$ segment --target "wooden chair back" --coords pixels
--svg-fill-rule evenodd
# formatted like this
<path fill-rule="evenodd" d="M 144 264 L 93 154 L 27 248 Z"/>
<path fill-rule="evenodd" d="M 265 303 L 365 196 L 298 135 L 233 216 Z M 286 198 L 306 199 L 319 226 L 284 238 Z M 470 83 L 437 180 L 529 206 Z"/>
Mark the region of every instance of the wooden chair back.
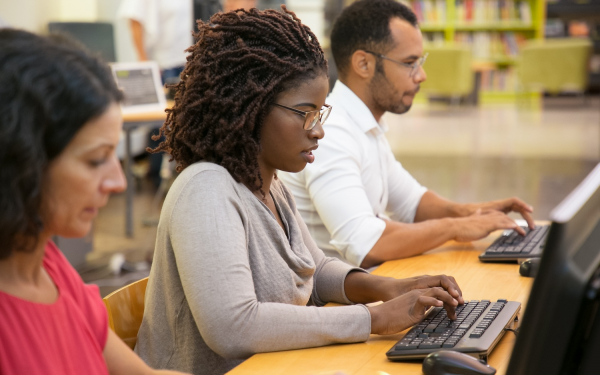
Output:
<path fill-rule="evenodd" d="M 105 297 L 103 300 L 108 312 L 109 326 L 130 348 L 134 349 L 137 339 L 137 334 L 143 319 L 145 294 L 148 279 L 147 277 L 125 286 Z"/>

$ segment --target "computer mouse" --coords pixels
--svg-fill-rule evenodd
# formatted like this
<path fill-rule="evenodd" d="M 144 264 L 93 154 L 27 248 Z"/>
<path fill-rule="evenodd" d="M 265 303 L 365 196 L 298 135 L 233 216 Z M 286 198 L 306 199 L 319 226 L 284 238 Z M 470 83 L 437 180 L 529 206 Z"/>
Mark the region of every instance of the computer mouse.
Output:
<path fill-rule="evenodd" d="M 539 267 L 541 259 L 542 258 L 529 258 L 531 259 L 527 259 L 520 264 L 519 271 L 520 275 L 526 277 L 535 277 L 537 274 Z"/>
<path fill-rule="evenodd" d="M 440 350 L 432 353 L 427 356 L 423 363 L 422 370 L 425 375 L 492 375 L 496 373 L 496 369 L 488 365 L 484 364 L 472 356 L 455 351 L 445 350 Z"/>

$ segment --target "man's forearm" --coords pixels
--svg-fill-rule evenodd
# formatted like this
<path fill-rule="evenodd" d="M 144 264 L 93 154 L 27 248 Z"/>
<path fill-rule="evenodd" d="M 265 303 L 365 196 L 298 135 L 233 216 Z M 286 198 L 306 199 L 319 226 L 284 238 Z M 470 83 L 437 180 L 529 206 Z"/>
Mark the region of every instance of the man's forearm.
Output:
<path fill-rule="evenodd" d="M 144 46 L 144 32 L 143 25 L 139 22 L 130 18 L 130 27 L 132 35 L 134 45 L 138 54 L 139 61 L 146 61 L 148 60 L 146 52 Z"/>
<path fill-rule="evenodd" d="M 386 227 L 380 238 L 366 256 L 360 266 L 366 268 L 374 266 L 388 260 L 404 258 L 420 254 L 441 245 L 447 241 L 455 238 L 455 227 L 454 219 L 449 218 L 430 220 L 418 223 L 408 224 L 391 221 L 386 221 Z"/>
<path fill-rule="evenodd" d="M 414 220 L 415 223 L 433 219 L 439 219 L 449 217 L 462 217 L 470 215 L 474 212 L 474 206 L 471 204 L 463 204 L 454 202 L 446 199 L 431 191 L 427 191 L 422 197 L 416 212 Z"/>

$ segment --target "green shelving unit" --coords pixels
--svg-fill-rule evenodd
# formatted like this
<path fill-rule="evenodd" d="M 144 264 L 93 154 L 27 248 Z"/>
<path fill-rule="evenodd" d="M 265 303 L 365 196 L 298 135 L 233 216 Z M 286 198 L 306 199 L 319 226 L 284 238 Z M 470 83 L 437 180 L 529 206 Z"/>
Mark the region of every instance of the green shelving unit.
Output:
<path fill-rule="evenodd" d="M 420 20 L 420 27 L 425 36 L 434 35 L 433 43 L 446 42 L 456 42 L 457 34 L 472 33 L 483 34 L 488 33 L 497 35 L 519 34 L 519 38 L 530 39 L 543 39 L 546 15 L 546 0 L 525 0 L 521 1 L 499 0 L 412 0 L 410 4 Z M 466 21 L 460 18 L 467 2 L 471 3 L 471 13 L 476 6 L 480 13 L 482 8 L 489 17 L 488 8 L 493 12 L 494 7 L 501 9 L 502 4 L 514 7 L 514 12 L 510 20 L 478 21 Z M 497 103 L 514 102 L 524 98 L 535 100 L 540 94 L 519 92 L 516 88 L 502 91 L 480 89 L 479 94 L 479 103 Z M 480 66 L 485 66 L 489 69 L 503 70 L 515 67 L 518 63 L 518 55 L 506 55 L 494 53 L 485 57 L 479 57 L 477 51 L 474 51 L 474 69 L 479 70 Z M 521 17 L 521 2 L 527 3 L 529 11 L 528 17 L 531 22 L 524 22 L 514 17 L 515 13 Z M 503 10 L 497 10 L 496 16 L 503 16 Z M 437 15 L 426 14 L 437 11 Z"/>

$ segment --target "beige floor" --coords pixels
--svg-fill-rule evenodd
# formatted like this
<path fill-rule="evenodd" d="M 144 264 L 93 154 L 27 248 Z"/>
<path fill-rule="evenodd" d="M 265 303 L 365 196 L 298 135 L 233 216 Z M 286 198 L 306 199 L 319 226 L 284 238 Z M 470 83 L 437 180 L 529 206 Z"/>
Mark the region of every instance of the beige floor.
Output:
<path fill-rule="evenodd" d="M 579 99 L 546 101 L 551 104 L 542 111 L 522 110 L 514 106 L 454 108 L 422 105 L 417 105 L 406 115 L 387 115 L 386 119 L 390 127 L 388 138 L 397 158 L 422 184 L 448 198 L 461 202 L 490 200 L 516 195 L 534 206 L 536 219 L 547 219 L 552 208 L 593 168 L 600 158 L 600 98 L 589 100 L 589 106 L 582 107 Z M 106 207 L 101 210 L 95 224 L 94 251 L 88 258 L 92 263 L 102 264 L 107 262 L 111 254 L 123 252 L 130 261 L 139 261 L 151 257 L 155 240 L 156 226 L 144 226 L 144 221 L 158 217 L 159 211 L 151 207 L 153 194 L 148 187 L 141 187 L 136 194 L 134 210 L 135 225 L 133 238 L 126 238 L 124 232 L 124 194 L 113 196 Z M 120 284 L 125 285 L 132 278 L 123 278 L 104 284 L 103 295 Z M 91 274 L 84 278 L 88 281 L 98 278 Z"/>
<path fill-rule="evenodd" d="M 389 126 L 388 139 L 394 151 L 399 155 L 496 157 L 507 158 L 600 159 L 600 101 L 596 98 L 590 99 L 585 107 L 580 98 L 570 98 L 562 99 L 550 98 L 545 101 L 549 103 L 543 111 L 535 110 L 521 109 L 515 106 L 497 106 L 454 108 L 446 106 L 415 105 L 413 109 L 404 115 L 387 114 L 385 118 Z"/>

